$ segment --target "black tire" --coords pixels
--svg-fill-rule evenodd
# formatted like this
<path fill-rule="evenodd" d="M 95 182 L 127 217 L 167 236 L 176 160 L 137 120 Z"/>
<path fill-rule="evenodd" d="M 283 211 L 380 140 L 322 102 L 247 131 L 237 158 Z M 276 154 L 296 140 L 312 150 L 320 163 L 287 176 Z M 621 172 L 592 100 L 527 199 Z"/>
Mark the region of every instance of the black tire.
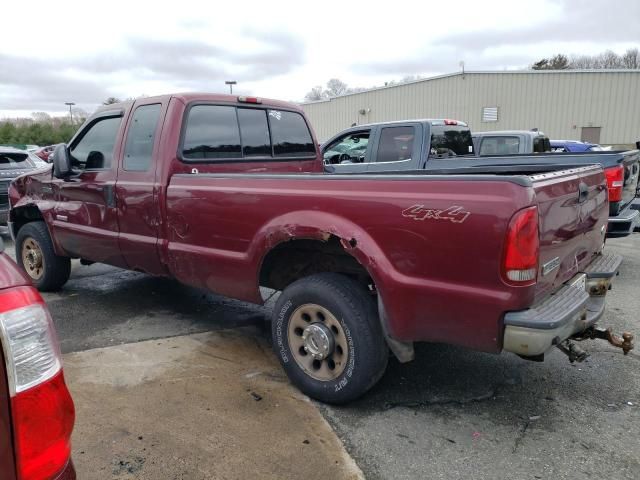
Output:
<path fill-rule="evenodd" d="M 19 265 L 27 274 L 37 289 L 41 291 L 54 291 L 60 289 L 69 279 L 71 267 L 71 261 L 69 257 L 59 256 L 55 254 L 52 241 L 45 223 L 41 221 L 36 221 L 25 224 L 18 232 L 15 245 L 16 253 L 16 260 Z M 35 242 L 42 255 L 42 270 L 39 275 L 35 274 L 34 269 L 29 266 L 24 264 L 23 249 L 25 242 L 31 242 Z"/>
<path fill-rule="evenodd" d="M 358 398 L 375 385 L 384 373 L 388 359 L 388 350 L 379 320 L 375 300 L 365 288 L 346 276 L 333 273 L 320 273 L 298 280 L 284 289 L 275 306 L 272 323 L 273 348 L 291 382 L 308 396 L 323 402 L 334 404 L 343 404 Z M 301 353 L 294 355 L 289 339 L 291 322 L 295 322 L 299 311 L 308 306 L 319 306 L 333 316 L 331 322 L 339 322 L 344 344 L 348 345 L 348 355 L 337 378 L 320 380 L 312 377 L 299 362 L 312 360 L 312 365 L 316 365 L 312 357 L 304 358 L 307 354 L 304 345 L 297 350 Z M 333 362 L 332 357 L 343 354 L 343 348 L 335 351 L 321 362 Z M 309 325 L 314 323 L 323 325 L 322 320 L 307 320 Z M 337 349 L 339 335 L 336 331 L 336 342 L 333 348 Z M 301 333 L 290 333 L 297 336 Z"/>

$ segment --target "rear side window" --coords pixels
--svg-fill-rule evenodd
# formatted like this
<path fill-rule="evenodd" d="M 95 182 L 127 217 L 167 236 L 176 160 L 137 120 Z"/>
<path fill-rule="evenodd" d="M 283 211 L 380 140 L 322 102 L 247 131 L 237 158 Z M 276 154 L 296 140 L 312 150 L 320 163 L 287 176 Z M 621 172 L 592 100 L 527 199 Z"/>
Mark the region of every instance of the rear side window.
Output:
<path fill-rule="evenodd" d="M 183 157 L 189 159 L 225 159 L 242 158 L 240 139 L 240 135 L 235 107 L 207 105 L 196 105 L 191 108 L 188 115 L 183 146 Z"/>
<path fill-rule="evenodd" d="M 551 151 L 550 140 L 546 137 L 539 136 L 534 138 L 533 145 L 533 149 L 534 153 L 542 153 L 546 152 Z"/>
<path fill-rule="evenodd" d="M 415 128 L 411 126 L 401 126 L 397 127 L 390 127 L 382 128 L 377 153 L 377 162 L 393 162 L 407 160 L 411 159 L 414 144 L 415 134 Z"/>
<path fill-rule="evenodd" d="M 520 141 L 518 137 L 491 137 L 487 136 L 487 137 L 482 138 L 480 149 L 480 155 L 502 155 L 517 154 L 519 153 Z"/>
<path fill-rule="evenodd" d="M 0 153 L 0 170 L 5 170 L 27 168 L 31 167 L 31 165 L 28 161 L 28 153 L 12 153 Z"/>
<path fill-rule="evenodd" d="M 72 162 L 77 166 L 88 169 L 107 169 L 111 167 L 113 152 L 122 117 L 109 117 L 101 119 L 84 131 L 81 138 L 70 150 Z"/>
<path fill-rule="evenodd" d="M 155 135 L 157 129 L 161 108 L 161 104 L 155 104 L 141 106 L 136 109 L 133 115 L 128 131 L 124 154 L 123 168 L 127 171 L 144 171 L 148 170 L 151 164 Z"/>
<path fill-rule="evenodd" d="M 238 118 L 242 142 L 242 152 L 244 157 L 259 156 L 271 156 L 271 144 L 266 110 L 260 109 L 250 109 L 242 108 L 238 110 Z"/>
<path fill-rule="evenodd" d="M 285 111 L 269 110 L 268 114 L 270 122 L 274 156 L 281 157 L 314 156 L 316 151 L 309 129 L 303 117 L 298 113 Z"/>
<path fill-rule="evenodd" d="M 257 157 L 315 157 L 316 149 L 308 127 L 302 115 L 296 112 L 213 105 L 196 105 L 191 107 L 187 116 L 182 149 L 182 159 L 204 160 L 209 159 L 229 160 Z"/>
<path fill-rule="evenodd" d="M 430 155 L 441 156 L 439 155 L 456 156 L 470 155 L 474 153 L 473 142 L 470 130 L 466 127 L 460 126 L 455 126 L 431 125 L 431 138 Z"/>

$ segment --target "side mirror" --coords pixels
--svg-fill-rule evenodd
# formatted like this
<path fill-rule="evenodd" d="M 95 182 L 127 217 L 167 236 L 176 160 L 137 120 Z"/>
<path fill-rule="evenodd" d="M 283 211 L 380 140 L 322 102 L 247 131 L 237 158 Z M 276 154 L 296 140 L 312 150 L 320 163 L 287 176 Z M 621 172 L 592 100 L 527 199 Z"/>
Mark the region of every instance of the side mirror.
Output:
<path fill-rule="evenodd" d="M 52 154 L 53 158 L 53 165 L 54 163 L 53 173 L 56 178 L 64 179 L 70 176 L 72 172 L 71 162 L 69 152 L 66 144 L 58 144 L 55 148 Z"/>

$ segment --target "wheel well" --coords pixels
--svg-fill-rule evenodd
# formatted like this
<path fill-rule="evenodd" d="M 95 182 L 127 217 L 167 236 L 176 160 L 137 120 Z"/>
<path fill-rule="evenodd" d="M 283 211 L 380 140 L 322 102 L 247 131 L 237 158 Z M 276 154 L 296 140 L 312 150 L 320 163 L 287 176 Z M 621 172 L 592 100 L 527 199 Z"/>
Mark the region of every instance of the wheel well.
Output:
<path fill-rule="evenodd" d="M 11 210 L 11 220 L 13 223 L 13 230 L 14 236 L 17 235 L 18 231 L 26 224 L 30 222 L 44 219 L 38 207 L 34 205 L 27 205 L 22 207 Z"/>
<path fill-rule="evenodd" d="M 327 241 L 302 239 L 285 242 L 278 245 L 267 254 L 262 263 L 259 279 L 260 285 L 277 290 L 282 290 L 288 285 L 301 278 L 318 273 L 327 272 L 342 273 L 366 285 L 372 285 L 373 281 L 364 267 L 351 255 L 344 249 L 339 238 L 331 235 Z"/>

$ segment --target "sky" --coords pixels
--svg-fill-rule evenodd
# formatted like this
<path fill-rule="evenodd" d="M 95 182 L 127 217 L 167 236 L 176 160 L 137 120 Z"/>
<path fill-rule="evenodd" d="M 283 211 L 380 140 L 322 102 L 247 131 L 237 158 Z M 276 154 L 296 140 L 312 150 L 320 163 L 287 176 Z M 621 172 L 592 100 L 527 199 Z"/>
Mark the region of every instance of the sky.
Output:
<path fill-rule="evenodd" d="M 2 8 L 3 40 L 0 44 L 0 118 L 27 116 L 39 110 L 60 116 L 69 110 L 63 103 L 72 101 L 90 114 L 108 97 L 124 98 L 184 91 L 228 92 L 225 79 L 239 82 L 233 92 L 300 102 L 312 87 L 325 84 L 330 78 L 339 78 L 352 87 L 373 87 L 410 75 L 430 76 L 458 71 L 463 60 L 466 70 L 523 69 L 538 59 L 558 53 L 575 54 L 597 54 L 609 49 L 619 53 L 640 45 L 640 0 L 538 0 L 534 1 L 476 0 L 373 2 L 323 0 L 316 3 L 301 1 L 256 1 L 238 0 L 225 2 L 113 0 L 99 2 L 68 0 L 4 2 Z"/>

